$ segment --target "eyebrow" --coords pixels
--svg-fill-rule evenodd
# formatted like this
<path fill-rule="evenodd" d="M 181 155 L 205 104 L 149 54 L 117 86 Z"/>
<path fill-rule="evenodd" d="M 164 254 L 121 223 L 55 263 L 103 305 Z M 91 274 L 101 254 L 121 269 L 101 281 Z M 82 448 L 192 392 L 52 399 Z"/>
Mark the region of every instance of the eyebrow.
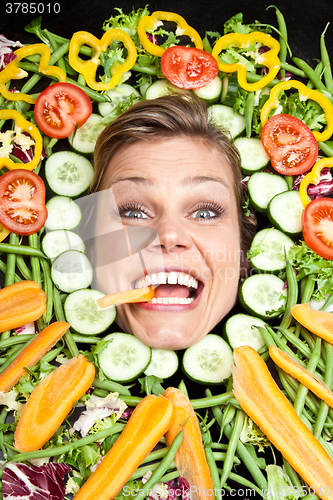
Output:
<path fill-rule="evenodd" d="M 231 189 L 228 183 L 223 179 L 219 177 L 204 175 L 197 175 L 199 176 L 185 178 L 181 183 L 185 186 L 194 185 L 198 185 L 204 182 L 216 182 L 223 185 L 229 190 Z M 115 180 L 111 185 L 121 182 L 126 181 L 130 181 L 139 184 L 149 186 L 153 186 L 154 182 L 149 179 L 143 177 L 137 176 L 128 177 Z"/>

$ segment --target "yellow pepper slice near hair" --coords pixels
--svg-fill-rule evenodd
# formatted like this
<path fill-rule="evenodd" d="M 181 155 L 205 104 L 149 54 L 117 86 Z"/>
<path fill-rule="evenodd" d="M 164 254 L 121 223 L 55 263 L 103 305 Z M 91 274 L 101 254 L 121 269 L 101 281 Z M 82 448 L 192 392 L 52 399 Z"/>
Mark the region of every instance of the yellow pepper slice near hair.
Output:
<path fill-rule="evenodd" d="M 69 62 L 71 66 L 85 77 L 86 82 L 89 87 L 95 90 L 104 91 L 112 88 L 119 83 L 123 74 L 131 69 L 136 62 L 137 52 L 134 42 L 126 32 L 120 29 L 110 29 L 99 39 L 90 33 L 85 31 L 75 32 L 71 39 L 69 49 Z M 123 63 L 115 62 L 110 69 L 111 78 L 108 82 L 96 81 L 96 72 L 98 67 L 101 63 L 100 54 L 107 50 L 112 41 L 121 41 L 127 50 L 127 57 Z M 82 45 L 89 45 L 93 50 L 93 57 L 88 60 L 84 60 L 79 57 L 80 49 Z"/>
<path fill-rule="evenodd" d="M 308 186 L 311 184 L 317 185 L 319 183 L 321 171 L 326 167 L 333 168 L 333 156 L 328 158 L 323 158 L 318 161 L 313 167 L 309 173 L 303 178 L 300 184 L 299 191 L 300 195 L 304 208 L 309 204 L 311 200 L 307 192 Z"/>
<path fill-rule="evenodd" d="M 0 224 L 0 242 L 2 242 L 10 233 L 10 231 L 5 228 L 5 227 Z"/>
<path fill-rule="evenodd" d="M 153 31 L 163 24 L 163 21 L 175 22 L 177 24 L 176 35 L 179 36 L 188 36 L 194 44 L 196 48 L 203 49 L 203 42 L 199 34 L 195 29 L 188 25 L 185 19 L 181 16 L 175 13 L 160 11 L 155 11 L 149 16 L 145 16 L 140 19 L 138 26 L 138 34 L 142 45 L 146 51 L 153 55 L 161 57 L 166 49 L 150 41 L 147 36 L 147 31 Z"/>
<path fill-rule="evenodd" d="M 21 169 L 32 170 L 39 164 L 41 158 L 43 147 L 43 143 L 41 135 L 38 129 L 35 125 L 28 121 L 23 118 L 23 117 L 18 111 L 10 109 L 0 110 L 0 120 L 13 120 L 15 124 L 15 128 L 19 130 L 20 133 L 24 132 L 31 136 L 35 143 L 34 148 L 34 155 L 33 159 L 29 162 L 25 163 L 16 163 L 11 159 L 7 157 L 0 157 L 0 168 L 6 167 L 7 169 L 11 170 L 19 168 Z"/>
<path fill-rule="evenodd" d="M 6 86 L 7 82 L 13 79 L 21 79 L 29 75 L 27 72 L 19 67 L 19 62 L 24 58 L 36 54 L 40 54 L 40 59 L 38 69 L 39 72 L 45 75 L 52 76 L 62 82 L 66 82 L 66 74 L 59 66 L 48 66 L 51 54 L 51 51 L 47 45 L 42 43 L 37 44 L 28 45 L 17 49 L 14 53 L 16 58 L 9 62 L 0 73 L 0 92 L 7 100 L 16 101 L 21 100 L 34 105 L 35 101 L 31 96 L 21 92 L 15 93 L 9 91 Z"/>
<path fill-rule="evenodd" d="M 232 73 L 237 72 L 239 85 L 244 89 L 248 91 L 256 91 L 268 85 L 274 78 L 277 74 L 280 68 L 280 60 L 278 56 L 280 48 L 280 43 L 273 37 L 262 32 L 252 32 L 248 34 L 230 33 L 221 37 L 216 43 L 213 48 L 212 54 L 218 62 L 220 71 L 227 73 Z M 268 68 L 268 73 L 256 82 L 250 84 L 247 80 L 247 72 L 245 64 L 241 62 L 230 64 L 224 63 L 219 60 L 219 54 L 228 47 L 235 46 L 244 49 L 248 48 L 252 43 L 259 43 L 271 49 L 259 55 L 255 62 Z"/>
<path fill-rule="evenodd" d="M 272 110 L 278 107 L 279 103 L 279 97 L 282 91 L 288 90 L 295 87 L 298 91 L 301 100 L 305 100 L 310 99 L 317 102 L 322 108 L 325 114 L 327 126 L 323 132 L 313 131 L 313 134 L 318 142 L 323 142 L 329 139 L 333 133 L 333 106 L 328 98 L 320 92 L 316 90 L 308 88 L 308 87 L 299 81 L 295 80 L 290 80 L 288 81 L 284 81 L 277 84 L 271 89 L 270 96 L 264 105 L 261 112 L 261 122 L 263 127 L 267 121 Z"/>

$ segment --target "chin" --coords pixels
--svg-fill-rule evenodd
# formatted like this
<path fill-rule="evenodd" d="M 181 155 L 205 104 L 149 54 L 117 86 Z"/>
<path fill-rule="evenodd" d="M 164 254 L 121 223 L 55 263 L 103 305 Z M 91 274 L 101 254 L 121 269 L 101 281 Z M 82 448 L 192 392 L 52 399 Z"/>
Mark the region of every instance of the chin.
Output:
<path fill-rule="evenodd" d="M 194 331 L 185 326 L 183 327 L 166 328 L 165 325 L 159 327 L 156 325 L 149 328 L 142 328 L 141 325 L 132 326 L 127 322 L 123 322 L 118 319 L 117 323 L 121 329 L 127 333 L 132 333 L 143 343 L 152 348 L 171 350 L 182 350 L 193 345 L 203 338 L 211 329 L 202 329 L 199 333 Z"/>

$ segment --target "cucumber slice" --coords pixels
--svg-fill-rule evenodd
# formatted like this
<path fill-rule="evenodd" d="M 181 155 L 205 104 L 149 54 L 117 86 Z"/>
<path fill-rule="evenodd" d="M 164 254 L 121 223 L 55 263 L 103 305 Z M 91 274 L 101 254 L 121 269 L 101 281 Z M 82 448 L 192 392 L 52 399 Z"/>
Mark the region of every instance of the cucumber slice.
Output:
<path fill-rule="evenodd" d="M 59 255 L 65 251 L 72 249 L 78 250 L 83 253 L 85 252 L 85 245 L 81 237 L 77 233 L 70 231 L 61 229 L 59 230 L 51 231 L 46 233 L 42 241 L 42 249 L 49 259 L 55 259 Z"/>
<path fill-rule="evenodd" d="M 213 80 L 208 84 L 202 87 L 193 90 L 193 93 L 197 95 L 198 97 L 207 102 L 207 104 L 212 104 L 218 102 L 219 99 L 222 91 L 222 81 L 220 77 L 216 76 L 214 80 Z"/>
<path fill-rule="evenodd" d="M 149 86 L 146 91 L 145 95 L 145 99 L 153 99 L 167 95 L 176 93 L 187 94 L 190 92 L 188 90 L 179 88 L 175 86 L 165 79 L 159 79 Z"/>
<path fill-rule="evenodd" d="M 73 229 L 79 225 L 81 220 L 82 215 L 81 210 L 78 204 L 69 197 L 65 196 L 53 196 L 46 204 L 48 215 L 45 225 L 46 228 L 50 230 L 56 230 L 60 229 L 69 230 Z"/>
<path fill-rule="evenodd" d="M 66 319 L 74 330 L 79 333 L 89 335 L 94 335 L 105 331 L 114 321 L 116 314 L 116 310 L 115 306 L 103 309 L 99 307 L 96 301 L 105 295 L 98 290 L 86 289 L 71 292 L 67 297 L 64 304 L 64 310 Z"/>
<path fill-rule="evenodd" d="M 257 351 L 265 345 L 265 342 L 258 329 L 256 326 L 265 327 L 265 321 L 257 317 L 242 313 L 238 313 L 230 317 L 225 324 L 225 333 L 229 343 L 233 349 L 245 345 L 250 346 Z"/>
<path fill-rule="evenodd" d="M 78 196 L 88 189 L 93 177 L 93 167 L 90 161 L 83 156 L 73 152 L 67 151 L 58 151 L 60 152 L 53 153 L 47 160 L 45 164 L 45 176 L 51 190 L 58 195 L 73 197 Z"/>
<path fill-rule="evenodd" d="M 260 139 L 253 138 L 247 137 L 240 137 L 235 140 L 235 145 L 238 149 L 241 157 L 241 170 L 244 175 L 250 175 L 257 171 L 263 170 L 269 163 L 270 159 L 265 150 Z"/>
<path fill-rule="evenodd" d="M 53 281 L 59 289 L 67 293 L 73 292 L 77 290 L 89 287 L 93 278 L 93 269 L 87 257 L 82 253 L 77 250 L 68 250 L 59 255 L 52 263 L 51 272 L 51 276 Z"/>
<path fill-rule="evenodd" d="M 288 190 L 288 186 L 286 180 L 282 176 L 268 172 L 256 172 L 251 175 L 247 185 L 248 193 L 253 208 L 259 212 L 266 213 L 267 207 L 270 201 L 275 195 Z"/>
<path fill-rule="evenodd" d="M 208 111 L 210 118 L 214 123 L 223 128 L 229 131 L 232 137 L 235 138 L 245 130 L 245 120 L 244 116 L 235 114 L 232 107 L 220 104 L 216 104 L 209 106 Z"/>
<path fill-rule="evenodd" d="M 269 203 L 267 209 L 267 214 L 272 224 L 278 229 L 282 231 L 286 234 L 292 237 L 300 236 L 302 232 L 302 215 L 304 207 L 300 197 L 299 191 L 295 190 L 288 191 L 275 195 Z"/>
<path fill-rule="evenodd" d="M 96 142 L 99 135 L 106 126 L 106 124 L 101 123 L 102 116 L 95 113 L 92 113 L 85 123 L 81 127 L 77 129 L 75 133 L 70 134 L 68 138 L 70 144 L 75 151 L 80 154 L 89 154 L 93 153 Z"/>
<path fill-rule="evenodd" d="M 106 377 L 112 380 L 123 383 L 132 381 L 137 379 L 139 375 L 145 371 L 151 360 L 151 348 L 144 344 L 138 339 L 134 335 L 116 332 L 108 336 L 109 341 L 103 349 L 97 354 L 99 365 Z"/>
<path fill-rule="evenodd" d="M 186 349 L 182 361 L 182 368 L 185 374 L 191 379 L 199 383 L 206 384 L 219 384 L 230 377 L 233 360 L 232 350 L 226 341 L 216 334 L 208 334 L 196 344 Z"/>
<path fill-rule="evenodd" d="M 112 102 L 103 102 L 98 104 L 98 109 L 101 116 L 106 116 L 112 112 L 120 103 L 124 103 L 129 102 L 130 97 L 134 102 L 137 100 L 139 100 L 140 96 L 139 92 L 132 86 L 128 84 L 124 83 L 115 87 L 104 92 L 107 95 L 111 98 Z M 138 98 L 134 100 L 133 98 Z"/>
<path fill-rule="evenodd" d="M 240 301 L 244 308 L 249 314 L 257 316 L 263 320 L 276 317 L 283 313 L 286 303 L 287 291 L 284 287 L 284 281 L 273 274 L 254 274 L 246 279 L 240 287 L 239 296 Z"/>
<path fill-rule="evenodd" d="M 253 239 L 248 256 L 252 267 L 253 267 L 262 271 L 273 272 L 280 271 L 286 267 L 285 251 L 287 254 L 294 241 L 278 229 L 272 228 L 267 228 L 258 232 Z"/>
<path fill-rule="evenodd" d="M 175 351 L 171 350 L 166 350 L 162 349 L 152 348 L 152 355 L 151 360 L 148 366 L 144 371 L 145 375 L 154 375 L 157 377 L 164 379 L 168 378 L 175 374 L 178 368 L 179 362 L 178 357 Z"/>

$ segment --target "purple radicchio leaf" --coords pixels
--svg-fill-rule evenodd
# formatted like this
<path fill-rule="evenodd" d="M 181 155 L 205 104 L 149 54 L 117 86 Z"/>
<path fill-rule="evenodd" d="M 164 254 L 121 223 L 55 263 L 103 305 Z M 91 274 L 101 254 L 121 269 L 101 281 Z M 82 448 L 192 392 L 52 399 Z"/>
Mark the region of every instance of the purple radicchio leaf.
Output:
<path fill-rule="evenodd" d="M 64 500 L 65 490 L 64 481 L 64 477 L 71 469 L 70 465 L 63 463 L 47 463 L 40 466 L 29 465 L 21 463 L 9 462 L 4 469 L 2 478 L 3 494 L 3 500 Z"/>
<path fill-rule="evenodd" d="M 11 154 L 16 158 L 24 163 L 28 163 L 29 162 L 33 159 L 34 155 L 34 147 L 31 147 L 26 150 L 20 147 L 21 146 L 14 145 Z M 42 151 L 41 160 L 43 160 L 46 156 L 46 154 L 44 149 L 44 147 Z"/>
<path fill-rule="evenodd" d="M 311 184 L 308 187 L 307 192 L 311 200 L 315 199 L 319 197 L 327 196 L 333 194 L 333 177 L 330 169 L 331 168 L 327 167 L 322 169 L 319 182 L 317 185 Z M 305 172 L 305 173 L 295 177 L 293 185 L 293 190 L 298 190 L 301 182 L 305 176 L 309 172 Z"/>

